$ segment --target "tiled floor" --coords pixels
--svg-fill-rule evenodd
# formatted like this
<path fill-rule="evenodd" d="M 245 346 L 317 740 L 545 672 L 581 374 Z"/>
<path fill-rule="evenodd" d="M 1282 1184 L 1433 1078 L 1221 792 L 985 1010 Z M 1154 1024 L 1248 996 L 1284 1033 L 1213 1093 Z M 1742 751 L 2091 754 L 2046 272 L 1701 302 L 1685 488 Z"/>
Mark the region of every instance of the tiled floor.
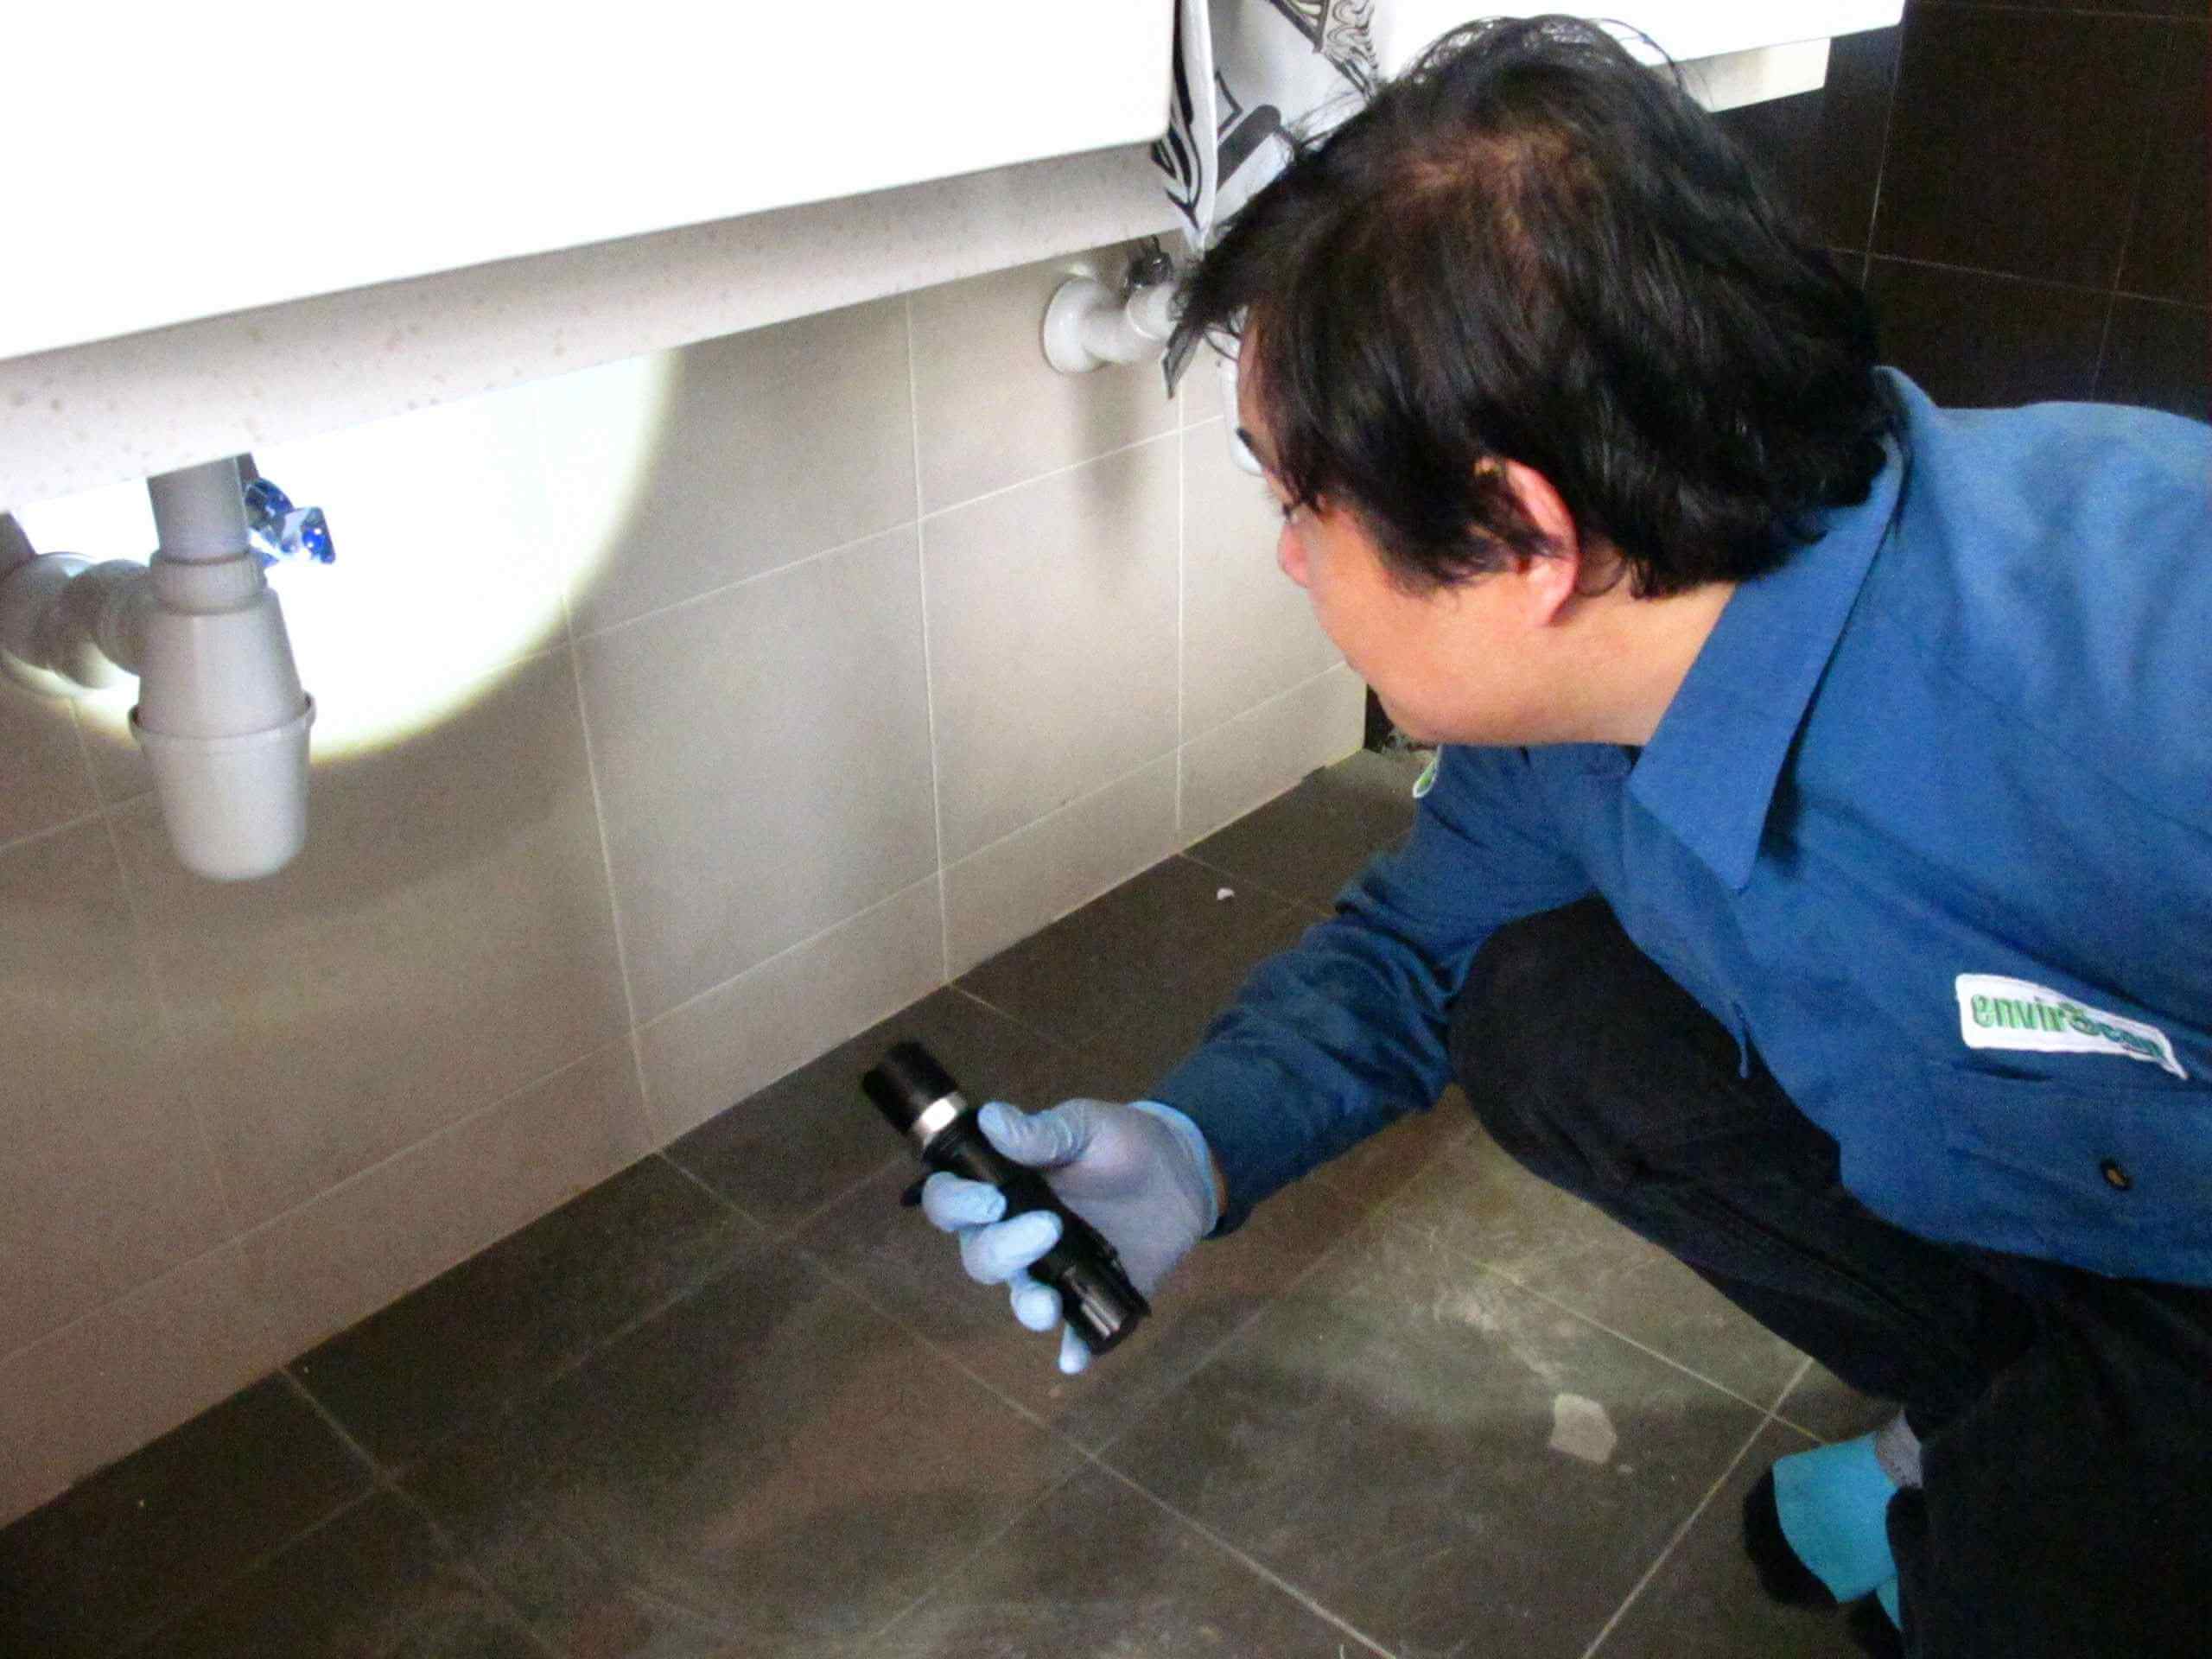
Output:
<path fill-rule="evenodd" d="M 1361 754 L 985 965 L 0 1534 L 0 1655 L 407 1656 L 1048 1659 L 1313 1656 L 1841 1656 L 1853 1652 L 1836 1619 L 1764 1604 L 1733 1542 L 1739 1497 L 1773 1456 L 1866 1426 L 1872 1408 L 1735 1313 L 1685 1270 L 1510 1166 L 1450 1099 L 1270 1202 L 1240 1234 L 1197 1253 L 1130 1345 L 1072 1381 L 899 1197 L 913 1169 L 855 1089 L 859 1072 L 899 1035 L 923 1036 L 971 1090 L 1027 1102 L 1142 1092 L 1188 1045 L 1251 962 L 1296 938 L 1339 884 L 1408 822 L 1407 758 Z"/>

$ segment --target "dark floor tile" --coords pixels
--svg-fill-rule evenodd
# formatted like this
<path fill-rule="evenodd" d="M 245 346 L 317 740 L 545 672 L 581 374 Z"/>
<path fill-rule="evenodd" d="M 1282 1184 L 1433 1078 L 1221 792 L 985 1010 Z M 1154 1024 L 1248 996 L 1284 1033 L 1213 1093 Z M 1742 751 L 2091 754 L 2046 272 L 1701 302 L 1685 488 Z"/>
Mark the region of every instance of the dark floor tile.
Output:
<path fill-rule="evenodd" d="M 1188 999 L 1187 988 L 1227 971 L 1234 976 L 1272 948 L 1294 906 L 1275 894 L 1226 885 L 1219 872 L 1179 855 L 1163 861 L 963 976 L 960 986 L 1033 1027 L 1068 1043 L 1084 1042 L 1132 1008 Z"/>
<path fill-rule="evenodd" d="M 1105 1452 L 1106 1460 L 1407 1659 L 1439 1659 L 1479 1644 L 1509 1646 L 1518 1659 L 1580 1655 L 1761 1421 L 1752 1408 L 1432 1245 L 1379 1224 L 1333 1256 Z"/>
<path fill-rule="evenodd" d="M 634 1165 L 295 1361 L 292 1371 L 373 1457 L 388 1468 L 402 1466 L 442 1438 L 474 1427 L 761 1239 L 760 1230 L 658 1157 Z"/>
<path fill-rule="evenodd" d="M 1777 1457 L 1808 1448 L 1802 1438 L 1779 1426 L 1769 1426 L 1599 1649 L 1606 1659 L 1677 1659 L 1693 1654 L 1702 1659 L 1852 1659 L 1861 1651 L 1849 1638 L 1840 1612 L 1790 1607 L 1767 1599 L 1742 1548 L 1740 1515 L 1745 1495 Z"/>
<path fill-rule="evenodd" d="M 717 1653 L 764 1659 L 835 1651 L 881 1626 L 1071 1471 L 1077 1456 L 780 1246 L 753 1256 L 600 1354 L 472 1442 L 440 1453 L 405 1481 L 467 1555 L 554 1647 L 577 1658 L 611 1652 L 660 1659 Z"/>
<path fill-rule="evenodd" d="M 1814 1363 L 1777 1407 L 1777 1416 L 1819 1440 L 1832 1442 L 1857 1438 L 1882 1426 L 1897 1414 L 1897 1403 L 1859 1393 L 1819 1363 Z"/>
<path fill-rule="evenodd" d="M 1345 1633 L 1262 1578 L 1211 1541 L 1102 1470 L 1080 1474 L 1001 1537 L 958 1568 L 868 1649 L 868 1659 L 977 1659 L 977 1656 L 1050 1656 L 1050 1659 L 1132 1659 L 1135 1656 L 1204 1655 L 1215 1659 L 1340 1659 L 1348 1646 Z"/>
<path fill-rule="evenodd" d="M 1318 1183 L 1304 1183 L 1274 1199 L 1234 1235 L 1200 1243 L 1153 1298 L 1153 1312 L 1139 1330 L 1079 1376 L 1065 1376 L 1057 1369 L 1058 1336 L 1030 1332 L 1014 1319 L 1003 1287 L 978 1285 L 964 1274 L 954 1242 L 897 1202 L 901 1179 L 895 1173 L 873 1182 L 820 1217 L 798 1236 L 798 1244 L 881 1308 L 919 1333 L 950 1358 L 1079 1441 L 1095 1449 L 1121 1432 L 1135 1416 L 1197 1369 L 1220 1344 L 1273 1301 L 1357 1224 L 1357 1211 Z"/>
<path fill-rule="evenodd" d="M 1329 908 L 1340 888 L 1363 868 L 1370 857 L 1399 843 L 1411 827 L 1414 807 L 1409 791 L 1429 757 L 1412 751 L 1363 752 L 1307 776 L 1294 789 L 1193 846 L 1187 855 L 1231 877 L 1253 881 L 1276 893 Z"/>
<path fill-rule="evenodd" d="M 2122 296 L 2115 299 L 2096 389 L 2098 400 L 2155 408 L 2202 421 L 2212 419 L 2212 312 Z"/>
<path fill-rule="evenodd" d="M 369 1490 L 371 1475 L 321 1418 L 281 1376 L 248 1388 L 0 1532 L 0 1653 L 60 1659 L 114 1654 Z"/>
<path fill-rule="evenodd" d="M 2058 14 L 1998 13 L 1924 3 L 1906 19 L 1896 99 L 1872 246 L 1873 252 L 2108 290 L 2116 276 L 2129 202 L 2145 142 L 2143 126 L 2169 26 L 2146 20 Z"/>
<path fill-rule="evenodd" d="M 786 1232 L 831 1200 L 911 1153 L 861 1094 L 859 1079 L 897 1041 L 913 1039 L 925 1044 L 977 1104 L 992 1098 L 1024 1099 L 1041 1069 L 1058 1057 L 1058 1045 L 956 988 L 945 987 L 713 1118 L 667 1148 L 667 1155 L 777 1233 Z"/>
<path fill-rule="evenodd" d="M 1871 261 L 1868 288 L 1879 323 L 1882 359 L 1910 374 L 1939 404 L 1955 407 L 2000 407 L 2039 401 L 2087 399 L 2093 393 L 2109 296 L 1980 272 L 1908 264 L 1878 257 Z"/>
<path fill-rule="evenodd" d="M 2119 285 L 2122 291 L 2202 307 L 2212 301 L 2208 287 L 2208 25 L 2202 22 L 2169 26 L 2162 80 L 2154 110 Z"/>
<path fill-rule="evenodd" d="M 1825 86 L 1817 92 L 1761 101 L 1722 112 L 1719 118 L 1751 157 L 1770 174 L 1784 197 L 1798 207 L 1819 240 L 1834 248 L 1862 252 L 1868 244 L 1903 29 L 1894 27 L 1837 37 L 1832 43 Z"/>
<path fill-rule="evenodd" d="M 448 1555 L 428 1522 L 411 1505 L 389 1492 L 377 1494 L 298 1542 L 131 1656 L 131 1659 L 545 1659 L 546 1652 L 502 1605 Z"/>
<path fill-rule="evenodd" d="M 1468 1137 L 1443 1151 L 1422 1176 L 1382 1211 L 1386 1219 L 1530 1288 L 1703 1376 L 1764 1409 L 1779 1397 L 1802 1363 L 1802 1355 L 1733 1306 L 1689 1268 L 1592 1206 L 1523 1170 L 1478 1126 Z"/>
<path fill-rule="evenodd" d="M 1082 1094 L 1112 1099 L 1152 1098 L 1164 1077 L 1198 1046 L 1210 1026 L 1230 1004 L 1257 964 L 1294 944 L 1319 916 L 1302 905 L 1278 901 L 1248 887 L 1220 907 L 1246 906 L 1248 920 L 1237 931 L 1233 950 L 1196 964 L 1178 983 L 1129 992 L 1103 1009 L 1085 1038 L 1052 1073 L 1047 1094 Z M 1205 871 L 1210 883 L 1225 880 L 1217 872 Z M 1248 918 L 1265 914 L 1256 925 Z"/>

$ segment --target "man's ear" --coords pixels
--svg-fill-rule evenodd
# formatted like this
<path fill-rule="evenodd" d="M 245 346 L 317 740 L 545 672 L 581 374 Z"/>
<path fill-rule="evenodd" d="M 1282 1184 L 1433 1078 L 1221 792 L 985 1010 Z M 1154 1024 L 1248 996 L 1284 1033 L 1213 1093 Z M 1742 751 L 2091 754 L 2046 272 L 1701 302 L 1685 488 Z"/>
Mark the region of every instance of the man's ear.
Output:
<path fill-rule="evenodd" d="M 1578 595 L 1583 564 L 1583 548 L 1576 522 L 1560 494 L 1544 475 L 1517 461 L 1501 461 L 1504 480 L 1526 516 L 1552 550 L 1540 556 L 1516 555 L 1510 571 L 1522 601 L 1523 618 L 1532 626 L 1548 626 L 1556 620 L 1562 608 Z"/>

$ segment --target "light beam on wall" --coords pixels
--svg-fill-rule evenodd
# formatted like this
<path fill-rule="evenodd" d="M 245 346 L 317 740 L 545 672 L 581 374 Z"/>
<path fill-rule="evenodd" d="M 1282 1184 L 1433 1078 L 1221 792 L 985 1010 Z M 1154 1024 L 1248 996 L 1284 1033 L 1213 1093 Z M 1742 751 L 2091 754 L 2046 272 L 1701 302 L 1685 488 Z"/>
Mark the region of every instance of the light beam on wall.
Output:
<path fill-rule="evenodd" d="M 396 744 L 465 709 L 501 669 L 566 641 L 566 594 L 582 591 L 624 534 L 661 440 L 677 365 L 673 353 L 642 358 L 252 453 L 257 467 L 295 499 L 324 507 L 341 556 L 330 567 L 282 563 L 266 574 L 280 597 L 302 673 L 312 681 L 319 709 L 311 748 L 318 764 Z M 156 542 L 146 487 L 138 480 L 15 510 L 22 528 L 41 552 L 76 552 L 95 559 L 148 556 Z M 130 680 L 79 702 L 83 718 L 125 744 L 137 683 Z"/>

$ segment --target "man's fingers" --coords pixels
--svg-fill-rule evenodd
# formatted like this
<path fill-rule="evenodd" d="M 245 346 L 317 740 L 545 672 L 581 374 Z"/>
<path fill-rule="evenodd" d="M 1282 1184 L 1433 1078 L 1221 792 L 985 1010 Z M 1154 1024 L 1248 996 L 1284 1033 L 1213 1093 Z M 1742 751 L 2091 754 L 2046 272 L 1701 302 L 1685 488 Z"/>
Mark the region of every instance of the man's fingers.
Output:
<path fill-rule="evenodd" d="M 1047 1168 L 1067 1163 L 1079 1156 L 1089 1142 L 1093 1123 L 1088 1113 L 1073 1109 L 1078 1103 L 1069 1103 L 1038 1114 L 1026 1114 L 1004 1103 L 991 1102 L 979 1110 L 977 1121 L 989 1141 L 1005 1156 L 1031 1167 Z"/>
<path fill-rule="evenodd" d="M 998 1221 L 1007 1207 L 1004 1196 L 996 1187 L 986 1183 L 965 1179 L 942 1170 L 931 1173 L 922 1188 L 922 1207 L 931 1224 L 947 1232 Z"/>
<path fill-rule="evenodd" d="M 959 1235 L 963 1266 L 971 1278 L 986 1284 L 1003 1283 L 1033 1263 L 1057 1243 L 1062 1231 L 1059 1217 L 1048 1211 L 1035 1211 L 1001 1223 L 963 1230 Z"/>
<path fill-rule="evenodd" d="M 1049 1331 L 1058 1325 L 1062 1316 L 1062 1303 L 1058 1292 L 1032 1278 L 1026 1271 L 1014 1274 L 1007 1281 L 1013 1309 L 1017 1320 L 1029 1330 L 1040 1332 Z"/>
<path fill-rule="evenodd" d="M 1090 1363 L 1091 1353 L 1071 1327 L 1064 1329 L 1058 1369 L 1065 1374 L 1074 1375 L 1084 1371 Z"/>

